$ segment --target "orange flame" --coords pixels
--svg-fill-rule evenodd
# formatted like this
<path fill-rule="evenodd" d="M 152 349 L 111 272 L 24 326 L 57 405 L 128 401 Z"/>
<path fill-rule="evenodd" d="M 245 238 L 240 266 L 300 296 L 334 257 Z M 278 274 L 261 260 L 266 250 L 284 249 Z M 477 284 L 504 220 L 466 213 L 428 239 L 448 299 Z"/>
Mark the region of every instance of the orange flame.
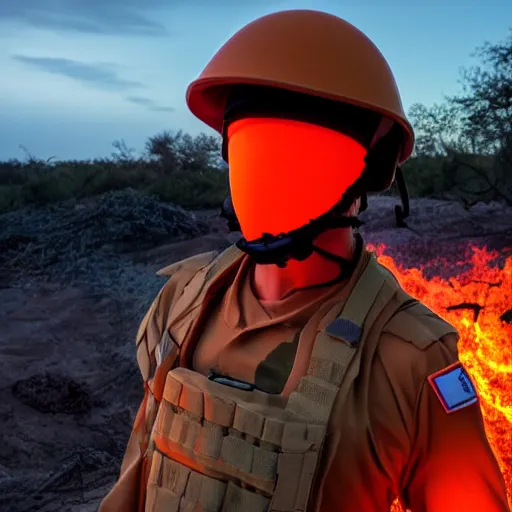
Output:
<path fill-rule="evenodd" d="M 488 438 L 501 467 L 507 486 L 510 500 L 512 493 L 512 323 L 505 313 L 512 307 L 512 257 L 507 258 L 504 265 L 496 265 L 499 252 L 469 247 L 472 254 L 468 267 L 456 276 L 447 279 L 437 276 L 431 278 L 425 277 L 425 267 L 406 269 L 396 264 L 392 258 L 384 254 L 385 246 L 369 247 L 376 252 L 380 263 L 393 272 L 404 289 L 457 328 L 460 334 L 460 359 L 474 380 L 481 399 L 481 406 Z M 436 262 L 453 272 L 454 264 L 440 259 Z M 397 501 L 391 507 L 391 512 L 403 512 Z M 463 267 L 463 262 L 454 265 Z"/>

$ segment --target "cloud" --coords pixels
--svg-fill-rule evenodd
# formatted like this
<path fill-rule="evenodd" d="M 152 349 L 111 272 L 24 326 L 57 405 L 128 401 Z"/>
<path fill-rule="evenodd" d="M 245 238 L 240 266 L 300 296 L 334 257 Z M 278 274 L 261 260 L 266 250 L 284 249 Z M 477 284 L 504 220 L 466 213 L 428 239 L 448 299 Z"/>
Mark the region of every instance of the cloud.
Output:
<path fill-rule="evenodd" d="M 51 73 L 63 76 L 104 89 L 111 90 L 125 90 L 136 88 L 145 87 L 142 83 L 135 81 L 124 79 L 118 75 L 113 64 L 99 63 L 93 64 L 65 58 L 39 57 L 33 57 L 21 55 L 12 55 L 12 59 L 23 64 Z"/>
<path fill-rule="evenodd" d="M 131 97 L 127 97 L 126 100 L 135 104 L 141 105 L 144 106 L 152 106 L 154 103 L 152 99 L 146 97 L 132 96 Z"/>
<path fill-rule="evenodd" d="M 96 34 L 125 35 L 148 35 L 152 36 L 165 35 L 167 31 L 164 26 L 150 18 L 147 14 L 156 9 L 167 6 L 168 2 L 164 0 L 1 0 L 0 5 L 0 22 L 20 22 L 34 27 L 59 31 L 71 31 Z"/>
<path fill-rule="evenodd" d="M 0 0 L 0 22 L 15 22 L 34 27 L 59 32 L 78 32 L 91 34 L 161 36 L 167 35 L 168 31 L 165 26 L 158 22 L 158 11 L 192 5 L 196 8 L 210 8 L 214 5 L 216 9 L 239 9 L 253 5 L 254 0 L 187 0 Z M 258 0 L 258 6 L 266 6 L 286 4 L 288 0 Z M 154 18 L 150 17 L 154 12 Z"/>
<path fill-rule="evenodd" d="M 176 109 L 173 107 L 164 106 L 160 106 L 156 105 L 156 106 L 150 108 L 150 110 L 157 112 L 175 112 Z"/>
<path fill-rule="evenodd" d="M 151 98 L 138 96 L 132 96 L 124 98 L 130 102 L 147 108 L 148 110 L 156 112 L 173 112 L 176 110 L 172 107 L 159 105 L 152 100 Z"/>

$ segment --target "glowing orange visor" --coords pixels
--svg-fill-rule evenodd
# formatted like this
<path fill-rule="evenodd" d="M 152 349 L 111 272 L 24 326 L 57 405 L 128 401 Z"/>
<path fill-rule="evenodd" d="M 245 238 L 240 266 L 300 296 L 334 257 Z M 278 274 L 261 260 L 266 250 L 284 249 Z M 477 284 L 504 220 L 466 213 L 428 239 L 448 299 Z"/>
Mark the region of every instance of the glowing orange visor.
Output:
<path fill-rule="evenodd" d="M 228 154 L 231 192 L 234 208 L 244 236 L 248 240 L 256 240 L 266 232 L 275 236 L 297 229 L 330 210 L 340 199 L 349 186 L 353 184 L 362 173 L 366 151 L 362 145 L 346 135 L 330 129 L 300 121 L 270 118 L 246 118 L 232 123 L 228 128 Z"/>

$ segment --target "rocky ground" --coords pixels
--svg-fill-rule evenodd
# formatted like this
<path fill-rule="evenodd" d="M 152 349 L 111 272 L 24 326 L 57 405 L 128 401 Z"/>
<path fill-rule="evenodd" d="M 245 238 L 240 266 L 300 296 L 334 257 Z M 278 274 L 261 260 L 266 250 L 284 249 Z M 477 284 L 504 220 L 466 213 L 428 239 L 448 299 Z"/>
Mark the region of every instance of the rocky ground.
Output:
<path fill-rule="evenodd" d="M 116 478 L 133 418 L 141 396 L 141 381 L 135 361 L 134 335 L 141 317 L 164 281 L 154 274 L 157 269 L 193 254 L 226 247 L 236 239 L 236 234 L 230 234 L 215 211 L 190 212 L 143 197 L 134 192 L 124 191 L 81 202 L 69 202 L 40 209 L 29 209 L 0 215 L 0 510 L 8 512 L 29 511 L 94 511 Z M 435 259 L 441 254 L 453 262 L 460 260 L 469 244 L 497 249 L 505 256 L 512 254 L 512 210 L 498 204 L 476 205 L 469 212 L 456 203 L 423 199 L 412 201 L 408 228 L 395 228 L 393 209 L 397 199 L 383 197 L 371 199 L 369 209 L 362 217 L 368 223 L 362 228 L 367 241 L 388 246 L 388 253 L 406 266 L 426 265 L 429 273 L 450 272 Z"/>

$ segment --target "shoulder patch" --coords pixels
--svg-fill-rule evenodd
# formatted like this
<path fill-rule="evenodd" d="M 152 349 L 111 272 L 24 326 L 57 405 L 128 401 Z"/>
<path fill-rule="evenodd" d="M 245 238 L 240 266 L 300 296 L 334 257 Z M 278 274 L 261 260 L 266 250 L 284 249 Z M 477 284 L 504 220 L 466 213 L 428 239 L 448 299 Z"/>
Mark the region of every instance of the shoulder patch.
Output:
<path fill-rule="evenodd" d="M 478 401 L 477 393 L 469 375 L 463 365 L 459 361 L 441 370 L 430 375 L 428 380 L 446 412 L 451 413 L 475 403 Z"/>

